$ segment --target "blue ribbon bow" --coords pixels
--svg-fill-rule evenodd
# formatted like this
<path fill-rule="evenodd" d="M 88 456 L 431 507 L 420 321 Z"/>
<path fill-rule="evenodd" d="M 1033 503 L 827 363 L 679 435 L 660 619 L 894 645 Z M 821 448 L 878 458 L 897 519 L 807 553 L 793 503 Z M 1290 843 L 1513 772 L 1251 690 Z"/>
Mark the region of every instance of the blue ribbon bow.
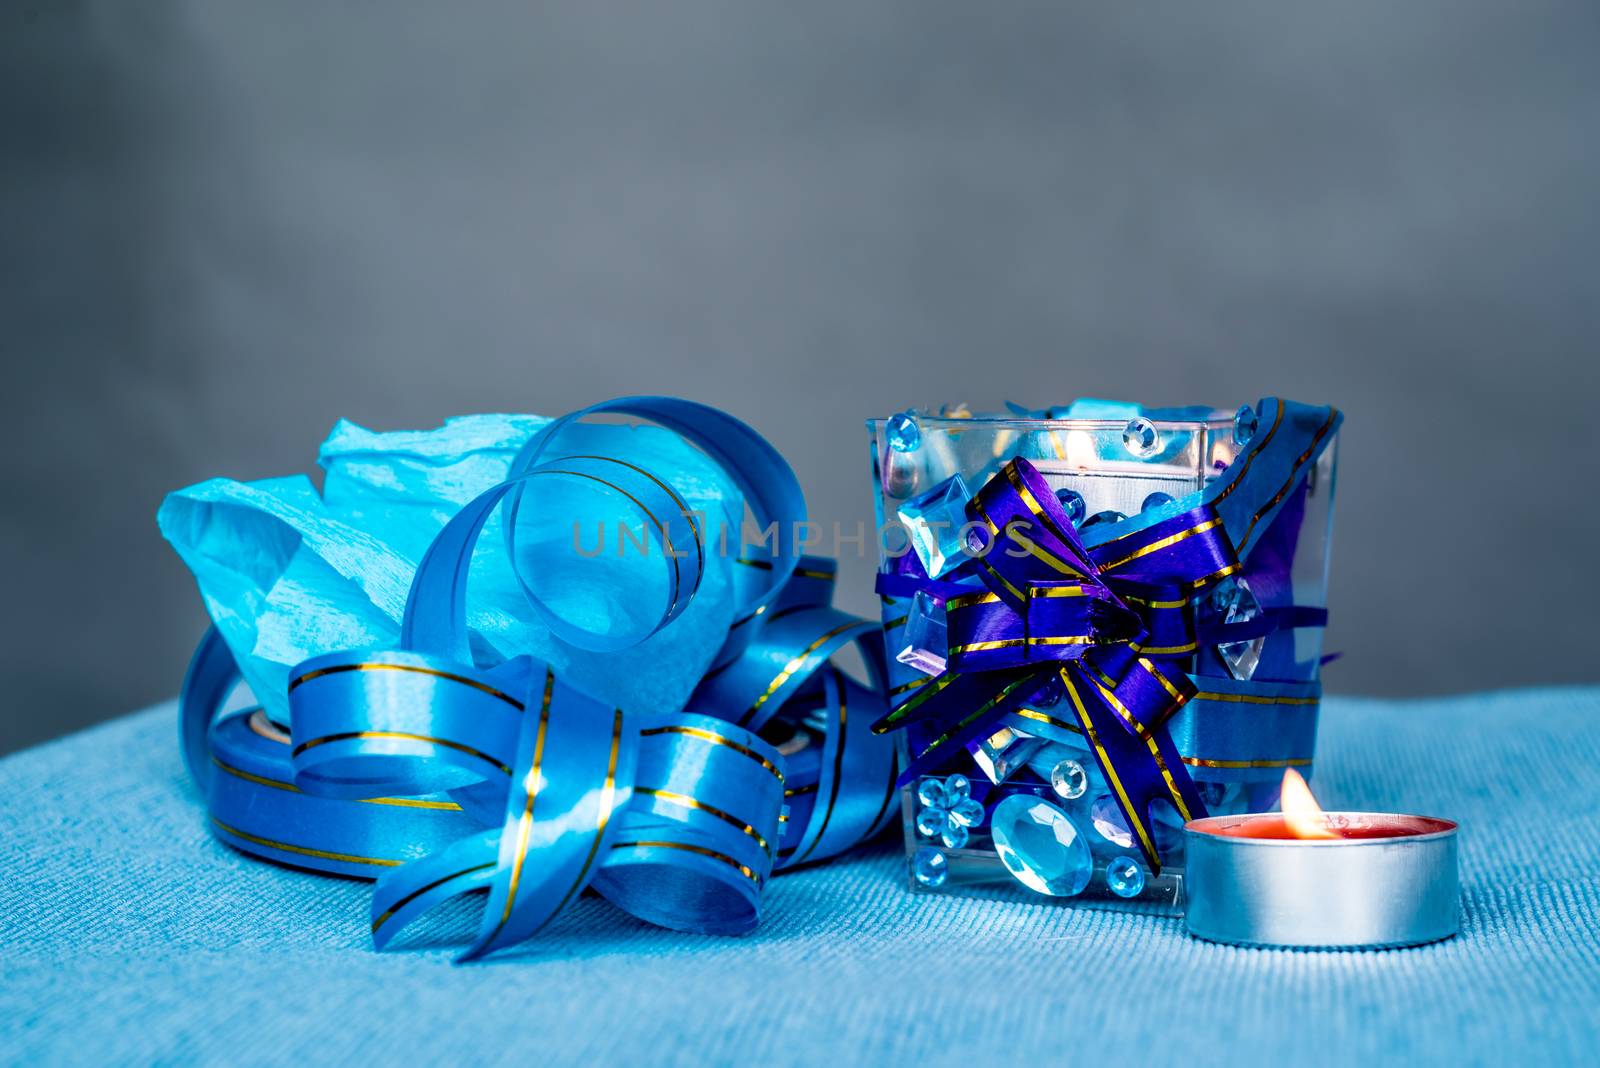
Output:
<path fill-rule="evenodd" d="M 506 479 L 459 510 L 430 545 L 414 574 L 395 649 L 339 651 L 308 659 L 290 671 L 288 733 L 260 712 L 218 717 L 238 678 L 233 656 L 214 630 L 200 643 L 181 702 L 183 747 L 192 773 L 206 790 L 215 832 L 240 849 L 300 866 L 378 878 L 371 905 L 373 941 L 380 949 L 429 908 L 469 890 L 488 890 L 477 936 L 461 959 L 477 958 L 528 938 L 587 887 L 642 919 L 677 930 L 741 934 L 758 922 L 762 886 L 775 869 L 832 855 L 889 825 L 895 770 L 893 748 L 866 728 L 884 710 L 882 650 L 872 624 L 832 610 L 833 564 L 800 554 L 795 535 L 806 514 L 798 483 L 782 458 L 747 425 L 706 406 L 669 398 L 631 398 L 596 406 L 547 425 L 524 446 Z M 505 509 L 507 546 L 532 609 L 555 636 L 582 650 L 614 651 L 673 625 L 692 602 L 715 548 L 670 478 L 618 457 L 561 454 L 557 434 L 572 420 L 600 411 L 649 418 L 703 449 L 739 485 L 759 523 L 778 528 L 769 558 L 735 564 L 740 608 L 707 675 L 684 709 L 622 710 L 598 702 L 528 655 L 492 663 L 466 624 L 469 569 L 484 526 L 496 509 Z M 666 564 L 667 592 L 657 619 L 627 638 L 562 616 L 544 603 L 515 543 L 517 509 L 539 507 L 538 488 L 553 478 L 596 484 L 630 503 Z M 857 642 L 873 679 L 863 684 L 828 663 L 834 651 Z"/>

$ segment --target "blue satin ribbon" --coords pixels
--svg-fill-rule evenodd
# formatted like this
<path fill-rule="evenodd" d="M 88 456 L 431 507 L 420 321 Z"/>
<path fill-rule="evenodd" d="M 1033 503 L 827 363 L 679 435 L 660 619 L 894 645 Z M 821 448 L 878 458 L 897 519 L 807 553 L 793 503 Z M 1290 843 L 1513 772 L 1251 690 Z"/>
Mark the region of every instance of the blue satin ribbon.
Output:
<path fill-rule="evenodd" d="M 833 563 L 800 555 L 795 533 L 806 516 L 798 484 L 783 458 L 746 425 L 712 408 L 672 398 L 626 398 L 551 423 L 526 444 L 506 480 L 464 506 L 436 537 L 415 571 L 396 648 L 336 652 L 306 660 L 290 671 L 288 734 L 259 711 L 222 712 L 239 679 L 232 655 L 213 629 L 199 645 L 181 696 L 182 752 L 207 797 L 215 834 L 242 850 L 305 868 L 376 878 L 370 925 L 380 949 L 431 907 L 468 891 L 487 891 L 477 935 L 462 960 L 495 952 L 528 938 L 588 887 L 641 919 L 677 930 L 734 934 L 758 923 L 762 886 L 776 869 L 833 856 L 890 824 L 896 764 L 892 746 L 867 728 L 884 713 L 885 667 L 875 626 L 832 609 Z M 488 663 L 466 623 L 470 564 L 488 517 L 505 509 L 506 546 L 533 610 L 557 638 L 593 652 L 620 649 L 674 624 L 692 601 L 712 554 L 705 517 L 691 514 L 670 476 L 610 456 L 561 454 L 558 431 L 577 417 L 600 413 L 633 415 L 664 425 L 709 454 L 742 490 L 760 528 L 774 530 L 769 553 L 734 564 L 740 607 L 711 669 L 684 709 L 619 710 L 588 697 L 529 656 Z M 653 623 L 627 635 L 569 621 L 541 601 L 516 538 L 518 510 L 539 507 L 538 487 L 557 478 L 601 485 L 638 513 L 668 572 L 665 601 Z M 871 679 L 855 680 L 829 660 L 851 642 L 859 647 Z"/>
<path fill-rule="evenodd" d="M 1081 537 L 1040 474 L 1021 456 L 1008 462 L 966 504 L 967 517 L 986 535 L 969 560 L 943 581 L 929 580 L 914 556 L 902 557 L 879 581 L 888 632 L 903 622 L 902 599 L 922 589 L 945 605 L 949 643 L 946 671 L 935 677 L 890 674 L 891 712 L 872 727 L 876 732 L 904 730 L 910 756 L 900 778 L 904 784 L 946 762 L 952 753 L 1008 724 L 1028 734 L 1077 734 L 1091 749 L 1152 871 L 1161 870 L 1148 810 L 1156 800 L 1170 802 L 1185 821 L 1207 814 L 1195 781 L 1245 781 L 1309 761 L 1318 695 L 1302 686 L 1255 688 L 1193 677 L 1185 670 L 1202 643 L 1244 641 L 1282 628 L 1323 625 L 1327 614 L 1319 608 L 1274 609 L 1245 624 L 1196 624 L 1196 599 L 1213 584 L 1239 572 L 1341 422 L 1339 412 L 1270 398 L 1259 404 L 1260 430 L 1222 477 L 1202 491 Z M 1059 716 L 1039 710 L 1040 704 L 1059 704 Z M 1273 715 L 1240 716 L 1264 707 Z M 1262 753 L 1261 736 L 1274 739 Z"/>
<path fill-rule="evenodd" d="M 1309 769 L 1314 755 L 1321 690 L 1320 682 L 1245 681 L 1219 677 L 1189 676 L 1196 692 L 1165 725 L 1190 776 L 1197 782 L 1277 782 L 1286 767 Z"/>

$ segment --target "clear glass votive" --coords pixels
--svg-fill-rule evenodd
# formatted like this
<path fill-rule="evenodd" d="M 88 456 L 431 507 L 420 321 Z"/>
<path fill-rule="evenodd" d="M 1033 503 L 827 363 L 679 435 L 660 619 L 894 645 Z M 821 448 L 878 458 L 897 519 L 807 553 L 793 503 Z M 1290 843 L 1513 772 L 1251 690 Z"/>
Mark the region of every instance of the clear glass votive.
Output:
<path fill-rule="evenodd" d="M 1111 795 L 1111 790 L 1067 707 L 1041 704 L 1023 712 L 1038 729 L 1017 717 L 901 791 L 908 880 L 917 889 L 1173 913 L 1181 909 L 1184 863 L 1182 821 L 1173 807 L 1157 802 L 1151 821 L 1162 870 L 1151 872 Z M 961 504 L 1014 457 L 1023 457 L 1039 471 L 1081 533 L 1201 491 L 1226 471 L 1260 427 L 1254 409 L 1149 409 L 1105 402 L 1080 402 L 1056 417 L 968 414 L 964 406 L 932 412 L 909 411 L 869 421 L 881 571 L 893 572 L 898 554 L 913 550 L 934 578 L 959 566 Z M 1272 609 L 1325 607 L 1337 450 L 1337 433 L 1289 491 L 1293 497 L 1256 544 L 1241 576 L 1202 593 L 1192 611 L 1220 623 L 1244 622 Z M 1204 695 L 1209 684 L 1231 702 L 1284 702 L 1292 715 L 1315 717 L 1322 652 L 1323 628 L 1302 625 L 1243 642 L 1201 647 L 1179 663 Z M 1212 816 L 1264 811 L 1276 806 L 1284 766 L 1309 774 L 1312 752 L 1230 753 L 1227 761 L 1185 751 L 1178 749 Z M 938 604 L 922 596 L 882 597 L 891 694 L 943 670 L 945 631 Z M 1252 582 L 1251 559 L 1268 552 L 1277 560 L 1273 580 Z M 909 757 L 901 731 L 902 767 Z"/>

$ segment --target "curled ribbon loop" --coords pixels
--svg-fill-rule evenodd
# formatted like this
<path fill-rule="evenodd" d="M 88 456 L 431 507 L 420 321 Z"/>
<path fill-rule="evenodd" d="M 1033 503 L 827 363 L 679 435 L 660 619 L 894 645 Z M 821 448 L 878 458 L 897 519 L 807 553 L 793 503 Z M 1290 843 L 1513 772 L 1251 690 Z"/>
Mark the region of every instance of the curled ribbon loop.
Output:
<path fill-rule="evenodd" d="M 566 457 L 557 462 L 540 462 L 559 442 L 560 431 L 589 415 L 607 414 L 643 417 L 670 429 L 702 448 L 742 490 L 760 529 L 773 531 L 773 541 L 764 578 L 745 582 L 739 620 L 753 619 L 781 594 L 800 558 L 797 530 L 805 518 L 804 496 L 790 466 L 772 446 L 749 426 L 727 414 L 692 401 L 663 397 L 629 397 L 599 403 L 551 422 L 527 443 L 512 463 L 512 478 L 536 471 L 571 474 L 613 487 L 636 503 L 674 561 L 668 606 L 654 629 L 662 628 L 686 608 L 696 589 L 709 550 L 704 527 L 670 483 L 622 458 L 599 456 Z M 530 602 L 557 634 L 580 646 L 595 649 L 617 648 L 606 635 L 575 628 L 545 607 L 524 576 L 518 574 Z M 507 504 L 507 550 L 515 557 L 516 518 L 524 497 L 519 487 Z M 736 652 L 747 635 L 733 630 L 727 643 Z"/>
<path fill-rule="evenodd" d="M 705 406 L 667 398 L 628 398 L 549 423 L 525 444 L 506 478 L 461 507 L 432 541 L 415 570 L 393 648 L 330 652 L 301 662 L 290 671 L 288 732 L 260 711 L 220 715 L 238 677 L 233 656 L 213 629 L 196 652 L 182 697 L 183 752 L 208 798 L 217 835 L 241 849 L 295 865 L 377 878 L 370 914 L 374 943 L 381 949 L 435 904 L 469 891 L 488 890 L 477 935 L 462 960 L 493 953 L 530 937 L 587 887 L 639 918 L 677 930 L 742 934 L 758 923 L 762 887 L 776 868 L 828 857 L 883 829 L 891 822 L 894 748 L 867 728 L 885 712 L 882 650 L 873 625 L 831 609 L 833 563 L 799 554 L 796 530 L 806 514 L 797 481 L 783 459 L 743 423 Z M 551 477 L 602 482 L 643 515 L 670 573 L 666 607 L 638 642 L 684 618 L 711 568 L 726 568 L 739 600 L 734 620 L 705 652 L 711 668 L 682 711 L 614 708 L 569 684 L 543 659 L 489 656 L 468 623 L 469 581 L 480 538 L 497 510 L 503 510 L 507 550 L 534 611 L 556 637 L 598 654 L 622 647 L 617 635 L 569 623 L 538 600 L 515 543 L 516 511 L 539 507 L 538 488 Z M 742 491 L 758 523 L 774 531 L 769 557 L 729 561 L 710 543 L 708 518 L 690 511 L 669 470 L 653 472 L 627 458 L 560 452 L 559 430 L 588 413 L 622 413 L 650 419 L 703 449 Z M 850 642 L 860 646 L 871 678 L 857 681 L 830 662 Z"/>
<path fill-rule="evenodd" d="M 1322 625 L 1324 611 L 1300 609 L 1264 614 L 1262 619 L 1201 635 L 1194 606 L 1200 592 L 1244 569 L 1244 560 L 1340 421 L 1338 412 L 1269 400 L 1260 405 L 1274 420 L 1215 485 L 1112 527 L 1091 545 L 1076 529 L 1041 474 L 1022 456 L 1005 463 L 966 504 L 967 517 L 981 534 L 982 546 L 945 581 L 928 580 L 914 557 L 903 557 L 895 573 L 879 575 L 879 592 L 892 602 L 921 589 L 943 601 L 950 642 L 945 670 L 935 677 L 911 680 L 889 690 L 899 703 L 872 727 L 875 733 L 904 729 L 911 756 L 900 777 L 905 784 L 1006 724 L 1033 735 L 1070 732 L 1086 739 L 1152 871 L 1161 870 L 1149 813 L 1154 801 L 1169 802 L 1184 821 L 1206 815 L 1206 806 L 1168 725 L 1201 690 L 1185 668 L 1205 637 L 1210 642 L 1244 640 L 1282 627 Z M 1041 693 L 1062 693 L 1071 722 L 1028 707 Z M 1227 695 L 1207 694 L 1210 709 L 1226 703 Z M 1192 716 L 1182 724 L 1188 738 L 1198 729 Z"/>

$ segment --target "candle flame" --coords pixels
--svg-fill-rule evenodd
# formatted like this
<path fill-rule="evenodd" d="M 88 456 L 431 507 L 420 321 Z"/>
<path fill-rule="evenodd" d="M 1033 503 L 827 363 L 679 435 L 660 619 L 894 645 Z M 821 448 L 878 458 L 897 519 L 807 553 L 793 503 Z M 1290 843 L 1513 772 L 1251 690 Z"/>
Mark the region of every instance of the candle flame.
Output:
<path fill-rule="evenodd" d="M 1286 828 L 1293 837 L 1301 839 L 1336 839 L 1341 836 L 1328 829 L 1326 817 L 1303 777 L 1292 768 L 1286 768 L 1283 780 L 1280 805 Z"/>
<path fill-rule="evenodd" d="M 1093 436 L 1084 430 L 1069 430 L 1066 435 L 1066 451 L 1065 460 L 1071 466 L 1082 471 L 1095 465 L 1098 459 L 1098 454 Z"/>

